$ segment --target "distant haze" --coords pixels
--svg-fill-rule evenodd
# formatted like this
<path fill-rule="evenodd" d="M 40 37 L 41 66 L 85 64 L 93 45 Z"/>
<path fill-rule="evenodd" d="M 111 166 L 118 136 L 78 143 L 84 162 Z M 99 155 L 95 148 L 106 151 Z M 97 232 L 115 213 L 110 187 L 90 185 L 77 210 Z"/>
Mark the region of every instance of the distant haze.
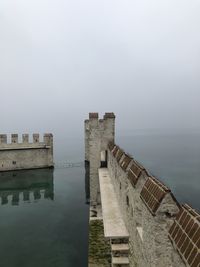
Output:
<path fill-rule="evenodd" d="M 72 140 L 83 135 L 83 121 L 88 115 L 88 111 L 99 111 L 101 115 L 106 111 L 114 111 L 117 116 L 117 131 L 124 133 L 138 129 L 164 129 L 173 128 L 177 129 L 200 128 L 199 116 L 200 110 L 200 0 L 170 0 L 163 1 L 151 0 L 47 0 L 0 0 L 0 129 L 0 133 L 19 132 L 52 132 L 59 138 Z"/>

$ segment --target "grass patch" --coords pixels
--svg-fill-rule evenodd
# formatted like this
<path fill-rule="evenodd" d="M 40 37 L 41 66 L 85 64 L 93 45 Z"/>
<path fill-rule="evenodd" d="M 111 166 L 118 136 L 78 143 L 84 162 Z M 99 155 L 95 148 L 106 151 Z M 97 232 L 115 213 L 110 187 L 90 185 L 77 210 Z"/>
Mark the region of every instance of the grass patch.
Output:
<path fill-rule="evenodd" d="M 104 236 L 103 221 L 101 220 L 92 220 L 91 222 L 90 220 L 89 233 L 89 264 L 91 264 L 102 265 L 106 267 L 110 267 L 111 263 L 111 257 L 110 242 L 106 240 L 105 240 Z"/>

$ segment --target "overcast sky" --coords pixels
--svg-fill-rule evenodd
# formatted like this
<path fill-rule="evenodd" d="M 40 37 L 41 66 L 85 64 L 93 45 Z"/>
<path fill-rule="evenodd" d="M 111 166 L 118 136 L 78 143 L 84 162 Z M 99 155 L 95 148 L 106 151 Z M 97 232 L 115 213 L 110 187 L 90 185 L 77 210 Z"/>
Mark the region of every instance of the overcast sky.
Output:
<path fill-rule="evenodd" d="M 194 0 L 58 0 L 0 0 L 0 132 L 52 132 L 58 136 L 62 134 L 69 136 L 81 135 L 83 130 L 83 122 L 89 111 L 97 111 L 101 114 L 105 111 L 114 111 L 117 116 L 117 129 L 124 134 L 129 130 L 148 128 L 200 128 L 199 114 L 200 110 L 200 0 Z"/>

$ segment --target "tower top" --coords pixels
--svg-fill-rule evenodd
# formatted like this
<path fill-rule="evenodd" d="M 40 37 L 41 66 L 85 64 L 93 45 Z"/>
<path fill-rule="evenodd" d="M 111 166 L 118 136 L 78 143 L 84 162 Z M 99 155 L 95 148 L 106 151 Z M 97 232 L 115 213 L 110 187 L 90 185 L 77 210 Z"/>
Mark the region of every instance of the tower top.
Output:
<path fill-rule="evenodd" d="M 103 117 L 103 119 L 115 119 L 115 114 L 112 112 L 106 112 Z M 99 118 L 99 114 L 96 112 L 90 112 L 89 115 L 89 119 L 98 119 Z"/>
<path fill-rule="evenodd" d="M 89 113 L 89 119 L 98 119 L 98 113 Z"/>
<path fill-rule="evenodd" d="M 105 112 L 104 119 L 111 118 L 115 118 L 115 114 L 112 112 L 107 112 L 106 114 Z"/>

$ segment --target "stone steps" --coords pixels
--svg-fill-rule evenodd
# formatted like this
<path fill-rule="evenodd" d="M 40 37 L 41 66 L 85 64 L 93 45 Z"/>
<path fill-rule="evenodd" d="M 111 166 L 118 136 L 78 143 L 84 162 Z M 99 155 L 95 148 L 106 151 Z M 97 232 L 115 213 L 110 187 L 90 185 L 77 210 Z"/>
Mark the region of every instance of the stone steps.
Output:
<path fill-rule="evenodd" d="M 111 250 L 114 251 L 119 251 L 128 252 L 129 250 L 129 245 L 127 244 L 111 244 Z"/>
<path fill-rule="evenodd" d="M 125 239 L 116 239 L 112 240 L 111 238 L 111 245 L 112 263 L 112 267 L 128 267 L 129 265 L 129 248 L 128 241 L 125 237 Z"/>
<path fill-rule="evenodd" d="M 125 267 L 129 266 L 129 261 L 128 257 L 112 257 L 112 265 L 113 267 L 117 267 L 118 265 L 123 266 L 127 266 Z"/>

